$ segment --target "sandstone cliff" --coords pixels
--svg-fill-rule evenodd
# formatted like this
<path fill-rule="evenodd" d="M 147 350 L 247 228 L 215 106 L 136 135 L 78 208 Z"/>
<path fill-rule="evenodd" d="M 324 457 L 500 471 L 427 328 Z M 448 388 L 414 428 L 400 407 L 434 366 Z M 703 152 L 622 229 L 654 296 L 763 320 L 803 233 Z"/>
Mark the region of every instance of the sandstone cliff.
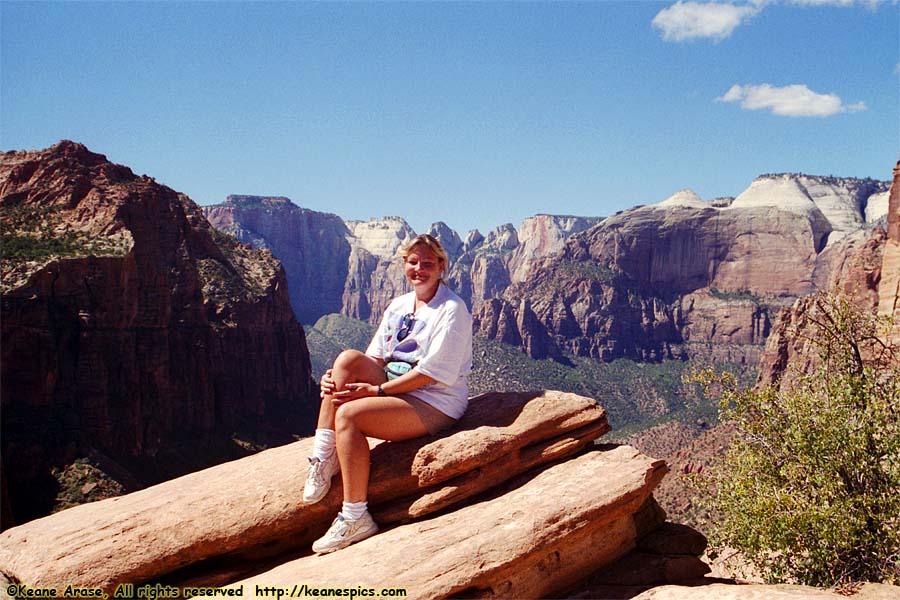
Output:
<path fill-rule="evenodd" d="M 883 261 L 881 271 L 881 278 L 878 290 L 878 310 L 880 315 L 889 315 L 895 318 L 893 337 L 894 342 L 900 344 L 900 160 L 893 170 L 894 177 L 888 200 L 887 239 L 883 253 Z"/>
<path fill-rule="evenodd" d="M 398 250 L 416 234 L 403 219 L 397 216 L 366 221 L 348 221 L 351 232 L 351 254 L 349 260 L 349 272 L 342 299 L 342 314 L 373 323 L 377 323 L 390 301 L 397 296 L 409 290 L 404 274 L 403 266 L 397 257 Z"/>
<path fill-rule="evenodd" d="M 828 277 L 823 277 L 819 289 L 838 293 L 847 298 L 863 311 L 894 318 L 892 340 L 900 343 L 900 161 L 893 170 L 894 179 L 889 192 L 886 217 L 887 231 L 879 229 L 867 234 L 848 236 L 836 243 L 843 246 L 840 261 L 833 261 Z M 804 373 L 817 361 L 817 350 L 801 332 L 810 325 L 809 316 L 817 300 L 813 296 L 799 299 L 790 307 L 781 312 L 772 336 L 768 340 L 760 363 L 759 384 L 790 384 L 790 378 L 784 377 L 791 367 Z"/>
<path fill-rule="evenodd" d="M 290 299 L 297 319 L 302 323 L 313 323 L 322 315 L 341 311 L 344 288 L 348 278 L 351 246 L 348 240 L 350 232 L 346 224 L 336 215 L 312 211 L 295 206 L 288 199 L 250 196 L 229 196 L 225 203 L 202 208 L 213 227 L 230 234 L 256 248 L 266 248 L 282 261 L 290 286 Z"/>
<path fill-rule="evenodd" d="M 686 189 L 658 204 L 622 211 L 570 239 L 560 253 L 532 264 L 525 279 L 508 287 L 497 299 L 476 309 L 476 325 L 486 337 L 517 342 L 536 359 L 560 354 L 563 350 L 603 360 L 625 357 L 649 360 L 704 355 L 720 360 L 756 363 L 776 312 L 831 280 L 844 265 L 849 250 L 864 241 L 867 224 L 864 217 L 870 198 L 883 192 L 884 184 L 872 181 L 782 175 L 761 177 L 733 202 L 705 202 Z M 868 211 L 877 221 L 877 210 Z"/>
<path fill-rule="evenodd" d="M 543 258 L 560 252 L 568 238 L 587 229 L 603 219 L 552 215 L 537 215 L 524 220 L 519 230 L 508 224 L 497 227 L 484 238 L 477 232 L 472 232 L 462 254 L 455 263 L 450 275 L 451 285 L 468 304 L 473 311 L 478 311 L 484 302 L 501 296 L 511 285 L 525 280 L 536 262 Z"/>
<path fill-rule="evenodd" d="M 284 270 L 269 252 L 252 250 L 209 226 L 200 209 L 189 198 L 69 141 L 40 152 L 5 152 L 0 159 L 0 215 L 3 224 L 2 383 L 3 477 L 17 522 L 48 513 L 58 488 L 49 471 L 84 456 L 98 457 L 132 486 L 157 481 L 236 455 L 230 436 L 268 432 L 277 435 L 310 431 L 306 415 L 315 400 L 304 333 L 291 312 Z"/>

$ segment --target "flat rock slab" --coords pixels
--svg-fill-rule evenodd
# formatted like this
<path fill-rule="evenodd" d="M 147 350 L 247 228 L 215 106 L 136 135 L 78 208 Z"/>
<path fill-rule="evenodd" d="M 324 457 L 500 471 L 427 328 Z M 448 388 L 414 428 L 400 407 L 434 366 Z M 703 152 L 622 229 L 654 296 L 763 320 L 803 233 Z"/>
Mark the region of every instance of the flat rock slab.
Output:
<path fill-rule="evenodd" d="M 0 573 L 33 587 L 98 586 L 112 592 L 118 583 L 143 583 L 209 558 L 286 540 L 293 545 L 306 544 L 323 532 L 340 507 L 340 478 L 335 479 L 330 494 L 316 505 L 302 505 L 302 490 L 313 439 L 307 439 L 175 479 L 128 495 L 83 505 L 8 530 L 0 534 Z M 469 411 L 457 426 L 437 437 L 425 437 L 401 443 L 373 443 L 370 505 L 383 524 L 418 517 L 462 501 L 537 465 L 573 455 L 609 430 L 605 412 L 593 399 L 551 391 L 538 393 L 487 394 L 471 400 Z"/>
<path fill-rule="evenodd" d="M 591 452 L 517 478 L 502 495 L 429 519 L 395 527 L 347 548 L 328 555 L 308 555 L 232 585 L 243 586 L 244 597 L 265 597 L 269 587 L 293 591 L 294 585 L 321 588 L 372 588 L 378 593 L 382 588 L 405 588 L 408 598 L 540 598 L 567 589 L 594 569 L 610 564 L 634 548 L 636 533 L 634 516 L 667 470 L 663 462 L 650 459 L 629 446 L 616 446 Z"/>

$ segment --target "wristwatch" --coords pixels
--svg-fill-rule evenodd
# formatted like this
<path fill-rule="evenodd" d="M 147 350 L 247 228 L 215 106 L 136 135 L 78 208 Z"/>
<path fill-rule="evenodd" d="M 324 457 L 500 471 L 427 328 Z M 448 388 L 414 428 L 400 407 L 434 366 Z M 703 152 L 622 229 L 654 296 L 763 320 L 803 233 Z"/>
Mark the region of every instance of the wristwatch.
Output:
<path fill-rule="evenodd" d="M 383 385 L 378 385 L 378 396 L 386 396 L 386 394 L 383 389 L 382 386 Z"/>

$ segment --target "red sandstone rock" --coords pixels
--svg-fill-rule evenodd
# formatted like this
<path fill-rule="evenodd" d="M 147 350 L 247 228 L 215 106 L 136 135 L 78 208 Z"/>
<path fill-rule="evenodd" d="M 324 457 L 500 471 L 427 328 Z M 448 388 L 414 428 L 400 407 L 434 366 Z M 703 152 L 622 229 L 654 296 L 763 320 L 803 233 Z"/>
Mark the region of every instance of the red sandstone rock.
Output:
<path fill-rule="evenodd" d="M 130 469 L 142 481 L 156 481 L 210 464 L 235 432 L 272 431 L 285 433 L 306 431 L 317 406 L 304 334 L 290 308 L 284 271 L 269 252 L 249 250 L 211 228 L 199 209 L 189 198 L 69 141 L 43 151 L 3 153 L 0 163 L 0 203 L 5 249 L 8 238 L 48 245 L 47 252 L 31 251 L 32 259 L 4 255 L 2 314 L 2 400 L 4 473 L 16 519 L 20 522 L 48 510 L 55 491 L 47 482 L 50 468 L 97 451 Z"/>
<path fill-rule="evenodd" d="M 141 583 L 213 557 L 238 553 L 244 563 L 230 570 L 253 569 L 256 559 L 308 545 L 323 533 L 339 509 L 341 500 L 340 479 L 336 478 L 326 499 L 314 505 L 302 505 L 301 497 L 312 440 L 308 439 L 204 470 L 127 495 L 80 506 L 15 527 L 0 534 L 0 572 L 30 586 L 64 586 L 68 583 L 113 589 L 117 583 Z M 576 455 L 609 429 L 604 411 L 592 399 L 556 392 L 526 394 L 492 394 L 472 399 L 470 409 L 456 427 L 436 438 L 425 437 L 400 443 L 380 443 L 373 448 L 369 495 L 370 506 L 382 525 L 427 515 L 460 502 L 487 489 L 500 487 L 516 475 L 542 465 Z M 652 471 L 640 479 L 642 487 L 623 498 L 607 496 L 607 501 L 625 503 L 632 514 L 662 476 L 664 464 L 652 462 Z M 599 475 L 588 477 L 578 470 L 571 485 L 586 486 L 577 479 L 593 478 L 591 485 L 615 495 L 617 478 L 608 481 Z M 219 571 L 193 578 L 208 586 L 221 581 Z M 617 469 L 645 468 L 651 461 L 643 457 L 633 463 L 626 460 Z M 560 496 L 557 490 L 545 501 L 556 503 Z"/>
<path fill-rule="evenodd" d="M 544 598 L 569 588 L 591 570 L 612 563 L 634 547 L 636 535 L 635 515 L 665 471 L 663 464 L 638 454 L 633 448 L 622 446 L 585 454 L 528 476 L 508 489 L 503 495 L 440 516 L 391 529 L 330 555 L 303 557 L 234 584 L 243 587 L 245 597 L 264 597 L 255 590 L 268 586 L 289 587 L 304 581 L 319 587 L 404 587 L 409 598 Z"/>
<path fill-rule="evenodd" d="M 881 270 L 881 279 L 878 291 L 878 306 L 879 314 L 894 317 L 895 325 L 893 339 L 896 343 L 900 343 L 900 160 L 894 168 L 894 177 L 889 196 L 888 209 L 888 239 L 885 245 Z"/>

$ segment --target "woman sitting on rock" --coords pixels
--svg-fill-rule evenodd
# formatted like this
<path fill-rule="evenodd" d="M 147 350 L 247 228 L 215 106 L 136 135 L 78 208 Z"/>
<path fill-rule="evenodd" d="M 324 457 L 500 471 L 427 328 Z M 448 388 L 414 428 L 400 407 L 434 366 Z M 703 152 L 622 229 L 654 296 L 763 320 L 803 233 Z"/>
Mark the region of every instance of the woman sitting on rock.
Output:
<path fill-rule="evenodd" d="M 448 267 L 448 257 L 440 243 L 431 235 L 419 235 L 399 251 L 405 266 L 405 275 L 414 291 L 394 299 L 385 312 L 380 325 L 365 354 L 355 350 L 344 350 L 321 378 L 321 405 L 304 495 L 304 502 L 316 503 L 329 491 L 332 476 L 340 470 L 343 483 L 343 506 L 327 533 L 312 545 L 316 553 L 332 552 L 373 535 L 379 530 L 367 509 L 367 493 L 370 465 L 369 437 L 392 441 L 401 441 L 429 434 L 433 435 L 455 423 L 468 407 L 467 375 L 472 371 L 472 320 L 464 302 L 447 287 L 444 276 Z"/>

